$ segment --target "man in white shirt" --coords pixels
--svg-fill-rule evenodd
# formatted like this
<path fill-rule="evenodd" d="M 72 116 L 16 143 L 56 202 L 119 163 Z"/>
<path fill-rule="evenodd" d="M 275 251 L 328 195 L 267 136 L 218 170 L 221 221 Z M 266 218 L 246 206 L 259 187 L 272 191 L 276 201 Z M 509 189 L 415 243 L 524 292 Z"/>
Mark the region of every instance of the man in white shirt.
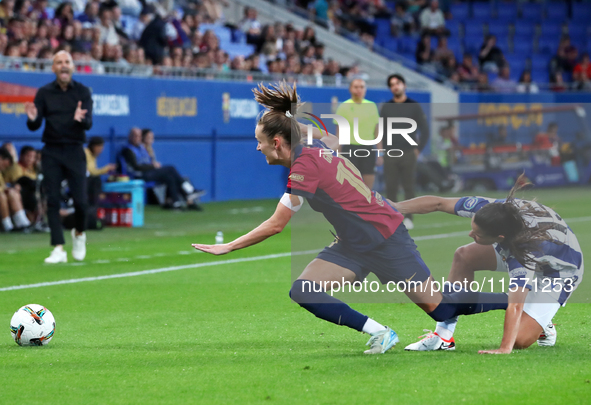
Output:
<path fill-rule="evenodd" d="M 437 36 L 441 35 L 445 35 L 449 32 L 445 26 L 445 21 L 443 13 L 439 8 L 439 4 L 438 0 L 432 0 L 429 7 L 426 8 L 421 12 L 420 17 L 421 28 L 422 32 Z"/>

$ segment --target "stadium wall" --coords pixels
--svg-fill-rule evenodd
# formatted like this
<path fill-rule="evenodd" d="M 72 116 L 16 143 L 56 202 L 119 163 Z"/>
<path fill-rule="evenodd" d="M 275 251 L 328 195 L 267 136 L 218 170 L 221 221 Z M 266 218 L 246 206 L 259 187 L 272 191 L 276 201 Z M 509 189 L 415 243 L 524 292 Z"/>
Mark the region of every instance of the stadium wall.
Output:
<path fill-rule="evenodd" d="M 155 147 L 158 159 L 165 164 L 173 164 L 198 187 L 210 191 L 204 201 L 246 199 L 275 198 L 284 192 L 287 173 L 285 169 L 268 166 L 256 148 L 254 129 L 260 109 L 253 99 L 251 90 L 256 84 L 201 80 L 189 80 L 88 75 L 74 77 L 92 89 L 94 101 L 93 127 L 87 136 L 103 136 L 106 141 L 105 153 L 99 158 L 99 166 L 114 161 L 116 154 L 126 142 L 127 133 L 131 127 L 152 128 L 156 137 Z M 23 104 L 0 104 L 0 142 L 13 141 L 18 149 L 25 144 L 41 147 L 42 128 L 34 133 L 27 130 Z M 311 87 L 300 86 L 299 90 L 302 100 L 323 105 L 335 105 L 349 98 L 347 88 Z M 3 72 L 0 81 L 25 86 L 38 88 L 53 80 L 54 76 L 48 73 Z M 392 98 L 388 90 L 368 89 L 367 98 L 378 103 Z M 422 103 L 429 117 L 430 93 L 412 93 L 408 95 Z M 333 124 L 325 120 L 329 131 L 334 129 Z M 314 113 L 326 112 L 314 109 Z"/>

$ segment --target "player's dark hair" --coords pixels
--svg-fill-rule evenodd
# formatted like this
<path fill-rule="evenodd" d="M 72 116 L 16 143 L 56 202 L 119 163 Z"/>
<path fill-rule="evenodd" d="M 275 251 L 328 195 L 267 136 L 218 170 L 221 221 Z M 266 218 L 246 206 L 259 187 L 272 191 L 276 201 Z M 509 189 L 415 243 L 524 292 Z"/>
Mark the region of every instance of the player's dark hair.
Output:
<path fill-rule="evenodd" d="M 35 151 L 35 148 L 29 145 L 24 145 L 26 146 L 22 146 L 21 148 L 19 157 L 21 158 L 25 156 L 28 153 L 32 151 Z"/>
<path fill-rule="evenodd" d="M 290 146 L 299 144 L 301 139 L 300 129 L 295 116 L 300 103 L 296 83 L 292 87 L 284 81 L 276 84 L 270 84 L 266 86 L 261 83 L 253 91 L 255 96 L 255 100 L 268 110 L 258 119 L 258 125 L 262 125 L 262 132 L 270 139 L 277 135 L 281 136 L 287 141 Z"/>
<path fill-rule="evenodd" d="M 509 251 L 521 265 L 529 269 L 534 269 L 537 262 L 532 253 L 537 251 L 541 242 L 553 240 L 548 231 L 553 225 L 538 225 L 530 228 L 525 221 L 523 216 L 546 216 L 547 212 L 538 205 L 527 202 L 519 207 L 515 202 L 515 192 L 531 184 L 526 179 L 524 174 L 519 176 L 504 202 L 500 202 L 488 204 L 481 208 L 474 217 L 474 223 L 489 236 L 505 236 L 501 246 Z"/>
<path fill-rule="evenodd" d="M 4 147 L 0 147 L 0 158 L 2 159 L 9 160 L 11 166 L 14 162 L 13 157 L 9 151 L 5 148 Z"/>

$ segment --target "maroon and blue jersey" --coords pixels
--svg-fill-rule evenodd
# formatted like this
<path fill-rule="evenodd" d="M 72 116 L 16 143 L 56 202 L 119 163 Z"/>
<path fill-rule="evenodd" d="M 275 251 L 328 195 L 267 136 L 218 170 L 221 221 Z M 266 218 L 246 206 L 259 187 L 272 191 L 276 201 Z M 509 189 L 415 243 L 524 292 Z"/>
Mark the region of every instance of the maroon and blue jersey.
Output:
<path fill-rule="evenodd" d="M 312 209 L 323 214 L 335 229 L 338 239 L 352 249 L 361 252 L 372 250 L 392 236 L 403 220 L 403 216 L 384 200 L 380 194 L 372 191 L 366 186 L 357 168 L 347 159 L 335 156 L 330 149 L 324 147 L 316 142 L 312 147 L 304 147 L 300 145 L 296 147 L 287 187 L 287 192 L 307 199 Z"/>

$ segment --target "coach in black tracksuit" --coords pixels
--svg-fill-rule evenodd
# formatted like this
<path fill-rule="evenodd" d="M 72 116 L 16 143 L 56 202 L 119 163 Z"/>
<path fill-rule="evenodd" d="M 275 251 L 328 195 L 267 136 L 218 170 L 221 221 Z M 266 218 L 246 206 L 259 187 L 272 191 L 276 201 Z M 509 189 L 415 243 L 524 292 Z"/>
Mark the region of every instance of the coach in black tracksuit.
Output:
<path fill-rule="evenodd" d="M 92 127 L 92 100 L 89 88 L 71 79 L 74 67 L 70 53 L 60 51 L 54 57 L 52 69 L 56 76 L 56 80 L 40 88 L 35 96 L 34 103 L 26 103 L 26 112 L 28 117 L 27 126 L 32 131 L 38 130 L 44 118 L 46 122 L 42 140 L 45 144 L 42 153 L 43 184 L 47 194 L 48 210 L 48 221 L 51 232 L 51 245 L 56 247 L 46 262 L 52 263 L 67 261 L 63 246 L 65 242 L 60 218 L 61 182 L 66 178 L 74 202 L 75 212 L 75 233 L 73 233 L 73 255 L 75 259 L 82 260 L 86 252 L 85 218 L 87 202 L 86 179 L 86 159 L 83 145 L 86 141 L 86 131 Z M 59 250 L 63 253 L 54 253 Z"/>

